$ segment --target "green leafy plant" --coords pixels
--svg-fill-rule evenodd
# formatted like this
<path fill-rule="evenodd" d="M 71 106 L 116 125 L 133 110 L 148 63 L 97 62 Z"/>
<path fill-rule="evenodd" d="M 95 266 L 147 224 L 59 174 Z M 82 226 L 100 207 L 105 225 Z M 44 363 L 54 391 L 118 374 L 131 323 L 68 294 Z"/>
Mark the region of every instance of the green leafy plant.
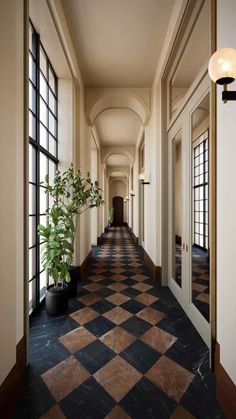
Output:
<path fill-rule="evenodd" d="M 74 172 L 73 164 L 63 173 L 57 172 L 52 185 L 50 185 L 48 176 L 45 177 L 45 182 L 41 183 L 45 188 L 45 193 L 48 193 L 51 200 L 51 205 L 47 212 L 47 226 L 40 224 L 38 227 L 38 232 L 44 243 L 41 256 L 43 267 L 47 269 L 54 282 L 54 289 L 56 290 L 62 287 L 64 280 L 69 283 L 70 279 L 69 269 L 72 264 L 74 252 L 74 242 L 76 233 L 78 217 L 81 213 L 92 207 L 98 207 L 104 203 L 102 196 L 102 190 L 99 186 L 97 181 L 93 182 L 88 174 L 87 178 L 83 178 L 80 170 Z"/>
<path fill-rule="evenodd" d="M 109 209 L 108 214 L 108 223 L 109 227 L 113 222 L 114 218 L 114 209 L 113 207 Z"/>

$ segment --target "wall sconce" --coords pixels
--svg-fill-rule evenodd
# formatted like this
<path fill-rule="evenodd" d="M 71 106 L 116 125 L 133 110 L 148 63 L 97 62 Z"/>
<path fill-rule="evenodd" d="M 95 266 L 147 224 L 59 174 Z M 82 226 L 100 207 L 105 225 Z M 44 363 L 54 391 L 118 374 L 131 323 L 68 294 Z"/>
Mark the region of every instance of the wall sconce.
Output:
<path fill-rule="evenodd" d="M 227 101 L 236 100 L 236 91 L 227 91 L 227 85 L 233 82 L 236 78 L 236 49 L 232 48 L 221 48 L 214 53 L 210 59 L 208 67 L 209 76 L 214 83 L 225 86 L 222 94 L 222 99 L 225 104 Z"/>
<path fill-rule="evenodd" d="M 125 197 L 124 199 L 124 203 L 127 203 L 127 201 Z"/>
<path fill-rule="evenodd" d="M 141 172 L 138 177 L 138 178 L 141 182 L 143 185 L 148 184 L 150 184 L 150 181 L 146 181 L 145 178 L 145 173 L 143 172 Z"/>
<path fill-rule="evenodd" d="M 130 193 L 131 197 L 134 197 L 135 195 L 133 190 L 131 190 Z"/>
<path fill-rule="evenodd" d="M 129 201 L 129 197 L 127 196 L 125 196 L 125 200 L 128 201 Z"/>

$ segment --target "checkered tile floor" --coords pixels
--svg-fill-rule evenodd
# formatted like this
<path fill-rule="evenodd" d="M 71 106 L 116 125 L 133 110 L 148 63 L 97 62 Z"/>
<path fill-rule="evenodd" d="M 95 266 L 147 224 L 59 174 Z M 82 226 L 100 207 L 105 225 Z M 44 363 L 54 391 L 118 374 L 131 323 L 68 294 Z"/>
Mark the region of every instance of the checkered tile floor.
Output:
<path fill-rule="evenodd" d="M 208 366 L 208 349 L 169 290 L 152 279 L 144 263 L 142 250 L 134 244 L 125 228 L 113 228 L 106 234 L 102 246 L 94 248 L 92 264 L 86 278 L 80 281 L 77 298 L 70 301 L 70 307 L 67 315 L 52 319 L 42 310 L 31 322 L 30 344 L 31 354 L 30 366 L 27 370 L 14 416 L 14 418 L 40 419 L 120 418 L 146 419 L 185 418 L 224 418 L 215 400 L 215 384 L 214 377 Z"/>

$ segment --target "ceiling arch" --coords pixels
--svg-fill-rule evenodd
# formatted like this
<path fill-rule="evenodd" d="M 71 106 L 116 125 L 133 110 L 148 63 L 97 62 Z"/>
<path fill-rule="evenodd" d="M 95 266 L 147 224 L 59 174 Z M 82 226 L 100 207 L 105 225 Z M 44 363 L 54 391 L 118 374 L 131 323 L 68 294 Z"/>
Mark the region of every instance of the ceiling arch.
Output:
<path fill-rule="evenodd" d="M 110 109 L 128 109 L 134 112 L 139 117 L 143 126 L 147 123 L 149 116 L 149 109 L 147 105 L 143 99 L 139 96 L 133 92 L 129 91 L 121 92 L 122 91 L 117 92 L 113 91 L 115 92 L 102 93 L 96 97 L 92 103 L 87 110 L 87 114 L 90 124 L 93 126 L 99 114 L 105 110 Z"/>
<path fill-rule="evenodd" d="M 133 161 L 133 156 L 129 150 L 125 148 L 114 148 L 114 150 L 112 150 L 112 148 L 108 150 L 110 151 L 106 151 L 103 156 L 103 163 L 107 164 L 107 160 L 108 160 L 110 156 L 117 155 L 123 155 L 127 157 L 129 160 L 131 165 Z"/>

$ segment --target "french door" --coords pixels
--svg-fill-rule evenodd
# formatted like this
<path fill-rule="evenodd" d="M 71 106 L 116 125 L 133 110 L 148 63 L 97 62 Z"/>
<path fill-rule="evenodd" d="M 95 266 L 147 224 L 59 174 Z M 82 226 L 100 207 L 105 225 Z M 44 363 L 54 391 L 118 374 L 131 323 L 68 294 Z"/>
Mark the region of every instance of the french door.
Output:
<path fill-rule="evenodd" d="M 168 165 L 169 171 L 168 176 L 169 188 L 169 236 L 168 285 L 205 342 L 210 347 L 210 297 L 209 253 L 208 226 L 209 222 L 208 177 L 209 113 L 209 83 L 207 75 L 192 96 L 168 132 Z"/>

